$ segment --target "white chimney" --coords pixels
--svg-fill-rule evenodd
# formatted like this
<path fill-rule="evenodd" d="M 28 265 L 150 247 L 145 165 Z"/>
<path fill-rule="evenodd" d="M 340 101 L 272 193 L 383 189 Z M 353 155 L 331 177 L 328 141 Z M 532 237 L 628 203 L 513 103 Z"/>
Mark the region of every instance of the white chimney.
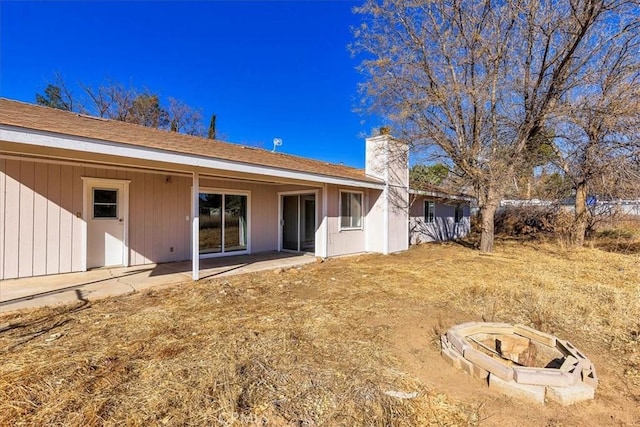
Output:
<path fill-rule="evenodd" d="M 388 134 L 384 134 L 366 139 L 366 162 L 365 171 L 367 175 L 384 181 L 384 189 L 379 193 L 372 196 L 370 214 L 367 223 L 371 225 L 367 229 L 368 250 L 387 254 L 408 249 L 409 217 L 409 180 L 408 145 Z"/>
<path fill-rule="evenodd" d="M 365 171 L 367 175 L 383 180 L 390 185 L 395 186 L 399 186 L 407 188 L 409 183 L 408 146 L 407 144 L 387 134 L 382 134 L 378 136 L 372 137 L 366 139 L 366 162 Z"/>

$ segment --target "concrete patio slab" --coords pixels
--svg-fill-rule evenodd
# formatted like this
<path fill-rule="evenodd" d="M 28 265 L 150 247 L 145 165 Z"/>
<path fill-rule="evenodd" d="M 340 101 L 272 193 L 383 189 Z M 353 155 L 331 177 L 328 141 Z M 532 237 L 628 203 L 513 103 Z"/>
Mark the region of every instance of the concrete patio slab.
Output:
<path fill-rule="evenodd" d="M 95 269 L 85 272 L 5 280 L 0 282 L 0 314 L 21 309 L 67 304 L 76 301 L 96 300 L 107 297 L 137 292 L 146 289 L 191 282 L 191 261 L 127 267 Z M 312 255 L 277 252 L 205 259 L 200 259 L 200 276 L 201 280 L 259 271 L 294 267 L 315 262 L 316 258 Z"/>

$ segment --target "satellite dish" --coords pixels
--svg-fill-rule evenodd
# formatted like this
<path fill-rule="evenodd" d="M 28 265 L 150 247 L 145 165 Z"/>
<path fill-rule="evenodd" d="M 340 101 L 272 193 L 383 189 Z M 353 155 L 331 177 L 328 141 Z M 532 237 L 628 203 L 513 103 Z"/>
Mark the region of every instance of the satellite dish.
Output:
<path fill-rule="evenodd" d="M 272 152 L 274 152 L 276 151 L 276 147 L 280 146 L 284 143 L 283 142 L 281 138 L 274 138 L 273 141 L 273 148 Z"/>

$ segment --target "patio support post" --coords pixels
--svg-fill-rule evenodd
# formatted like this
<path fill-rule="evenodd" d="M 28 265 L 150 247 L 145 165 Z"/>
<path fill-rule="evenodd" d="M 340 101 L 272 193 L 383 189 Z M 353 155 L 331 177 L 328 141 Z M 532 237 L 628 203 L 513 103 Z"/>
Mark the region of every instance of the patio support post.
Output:
<path fill-rule="evenodd" d="M 191 211 L 192 223 L 192 279 L 195 281 L 199 280 L 199 173 L 194 171 L 192 181 Z"/>
<path fill-rule="evenodd" d="M 323 259 L 328 257 L 328 186 L 324 182 L 322 192 L 322 206 L 321 211 L 322 213 L 321 232 L 322 250 L 320 255 Z"/>

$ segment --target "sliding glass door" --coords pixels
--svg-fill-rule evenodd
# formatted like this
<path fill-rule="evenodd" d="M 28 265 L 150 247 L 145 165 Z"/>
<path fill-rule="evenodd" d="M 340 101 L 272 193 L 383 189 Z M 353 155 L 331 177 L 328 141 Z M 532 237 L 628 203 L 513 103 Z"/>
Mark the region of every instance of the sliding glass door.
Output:
<path fill-rule="evenodd" d="M 247 196 L 243 195 L 224 195 L 224 236 L 223 240 L 224 244 L 224 252 L 241 251 L 247 250 Z"/>
<path fill-rule="evenodd" d="M 200 255 L 248 251 L 248 246 L 248 196 L 243 194 L 228 194 L 220 192 L 199 192 L 199 237 Z"/>
<path fill-rule="evenodd" d="M 282 249 L 299 252 L 302 251 L 311 252 L 315 251 L 316 212 L 315 205 L 315 194 L 296 194 L 294 195 L 283 195 L 281 199 L 282 213 L 281 223 L 282 229 Z"/>

